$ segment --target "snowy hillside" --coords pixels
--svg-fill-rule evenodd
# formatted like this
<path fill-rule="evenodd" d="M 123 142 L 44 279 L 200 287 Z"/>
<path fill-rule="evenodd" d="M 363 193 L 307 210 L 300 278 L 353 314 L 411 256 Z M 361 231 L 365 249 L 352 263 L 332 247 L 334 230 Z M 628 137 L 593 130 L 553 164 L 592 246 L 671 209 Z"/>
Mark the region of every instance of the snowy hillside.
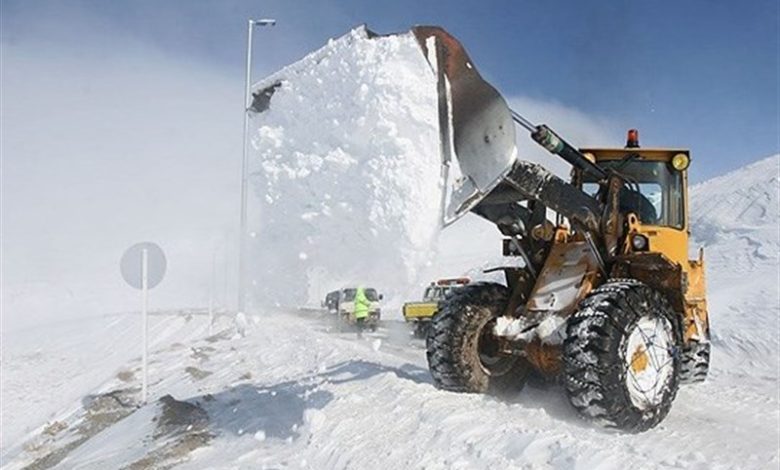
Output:
<path fill-rule="evenodd" d="M 713 368 L 706 383 L 682 387 L 668 419 L 655 429 L 640 435 L 611 434 L 582 422 L 566 402 L 562 390 L 555 385 L 531 384 L 515 398 L 507 400 L 437 391 L 430 382 L 421 342 L 410 341 L 404 325 L 391 323 L 361 342 L 348 333 L 338 333 L 325 316 L 289 311 L 264 311 L 250 319 L 246 337 L 239 337 L 226 317 L 220 320 L 221 334 L 201 340 L 204 331 L 181 326 L 182 338 L 174 343 L 159 343 L 152 357 L 151 398 L 148 405 L 137 404 L 139 362 L 134 360 L 119 368 L 97 367 L 91 372 L 105 376 L 103 384 L 82 392 L 82 399 L 52 409 L 45 423 L 32 407 L 44 409 L 45 401 L 32 402 L 22 394 L 4 395 L 4 421 L 9 410 L 16 423 L 38 421 L 24 437 L 17 431 L 3 453 L 4 468 L 17 469 L 34 462 L 37 468 L 167 468 L 175 464 L 182 468 L 370 468 L 381 462 L 385 468 L 505 468 L 615 469 L 630 468 L 776 468 L 780 463 L 780 402 L 778 398 L 778 301 L 777 276 L 778 156 L 692 188 L 692 209 L 697 225 L 710 228 L 696 238 L 705 245 L 714 341 Z M 32 358 L 15 358 L 17 367 L 36 364 Z"/>
<path fill-rule="evenodd" d="M 729 373 L 743 375 L 745 380 L 754 380 L 756 375 L 777 381 L 780 345 L 780 280 L 778 271 L 780 251 L 780 155 L 775 155 L 728 174 L 693 187 L 691 191 L 691 220 L 694 242 L 704 246 L 708 277 L 708 301 L 712 312 L 713 342 L 716 346 L 715 354 L 721 353 L 720 359 L 716 358 L 717 369 L 729 369 Z"/>

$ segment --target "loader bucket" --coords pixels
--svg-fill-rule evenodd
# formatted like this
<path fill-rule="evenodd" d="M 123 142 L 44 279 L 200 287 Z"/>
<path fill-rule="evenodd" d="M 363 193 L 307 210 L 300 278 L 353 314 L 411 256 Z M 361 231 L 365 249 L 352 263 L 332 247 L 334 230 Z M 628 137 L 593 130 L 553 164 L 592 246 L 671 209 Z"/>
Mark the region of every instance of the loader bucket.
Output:
<path fill-rule="evenodd" d="M 412 31 L 438 79 L 439 123 L 445 185 L 443 225 L 447 226 L 465 214 L 483 199 L 508 173 L 517 157 L 514 126 L 508 106 L 499 92 L 481 77 L 460 42 L 442 28 L 434 26 L 416 26 Z"/>

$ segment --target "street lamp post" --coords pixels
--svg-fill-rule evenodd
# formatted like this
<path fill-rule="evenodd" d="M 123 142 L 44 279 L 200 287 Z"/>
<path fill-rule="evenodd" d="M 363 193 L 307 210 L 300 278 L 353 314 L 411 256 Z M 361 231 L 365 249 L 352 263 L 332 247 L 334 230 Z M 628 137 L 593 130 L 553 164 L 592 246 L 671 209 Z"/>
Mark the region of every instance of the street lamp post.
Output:
<path fill-rule="evenodd" d="M 246 274 L 245 269 L 247 226 L 247 202 L 248 144 L 249 122 L 249 110 L 252 104 L 251 81 L 253 30 L 255 26 L 273 26 L 277 23 L 275 19 L 262 19 L 258 20 L 248 19 L 248 25 L 247 44 L 244 111 L 243 149 L 241 175 L 241 198 L 238 264 L 239 268 L 238 279 L 238 295 L 237 310 L 240 314 L 245 312 L 245 280 Z"/>

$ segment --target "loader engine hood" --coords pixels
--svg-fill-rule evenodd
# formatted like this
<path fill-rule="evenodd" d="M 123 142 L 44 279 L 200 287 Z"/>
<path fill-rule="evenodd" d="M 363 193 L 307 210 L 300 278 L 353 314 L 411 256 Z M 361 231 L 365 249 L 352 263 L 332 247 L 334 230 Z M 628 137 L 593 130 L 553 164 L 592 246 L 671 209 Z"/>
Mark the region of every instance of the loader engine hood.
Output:
<path fill-rule="evenodd" d="M 443 197 L 443 225 L 447 226 L 464 215 L 484 198 L 503 178 L 510 170 L 517 157 L 514 126 L 509 108 L 505 100 L 495 88 L 482 78 L 460 42 L 441 27 L 433 26 L 418 26 L 411 29 L 437 78 L 440 141 L 445 189 Z"/>

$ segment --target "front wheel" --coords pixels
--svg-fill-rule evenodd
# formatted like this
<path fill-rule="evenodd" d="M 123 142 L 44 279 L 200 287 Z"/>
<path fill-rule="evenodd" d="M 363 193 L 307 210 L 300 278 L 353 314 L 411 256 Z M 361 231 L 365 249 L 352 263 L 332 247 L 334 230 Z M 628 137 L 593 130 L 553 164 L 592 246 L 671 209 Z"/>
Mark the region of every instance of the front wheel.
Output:
<path fill-rule="evenodd" d="M 431 320 L 426 342 L 428 364 L 435 384 L 438 388 L 450 391 L 473 393 L 502 393 L 522 388 L 530 371 L 530 366 L 523 358 L 504 353 L 501 349 L 499 339 L 492 333 L 496 318 L 504 312 L 509 298 L 508 289 L 503 285 L 491 283 L 479 283 L 465 286 L 441 303 L 437 312 Z"/>
<path fill-rule="evenodd" d="M 674 310 L 662 294 L 639 282 L 630 280 L 615 280 L 606 283 L 591 293 L 581 302 L 579 310 L 569 319 L 564 350 L 565 387 L 571 404 L 582 416 L 605 426 L 632 432 L 640 432 L 650 429 L 662 421 L 669 412 L 679 386 L 681 338 Z"/>

